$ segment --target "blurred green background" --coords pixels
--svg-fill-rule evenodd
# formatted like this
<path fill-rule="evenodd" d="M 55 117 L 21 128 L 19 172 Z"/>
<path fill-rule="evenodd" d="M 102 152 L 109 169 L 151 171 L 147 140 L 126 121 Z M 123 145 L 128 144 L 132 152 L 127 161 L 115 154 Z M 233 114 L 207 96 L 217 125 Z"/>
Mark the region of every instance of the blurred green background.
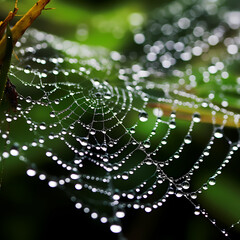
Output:
<path fill-rule="evenodd" d="M 81 211 L 77 211 L 65 193 L 57 189 L 49 189 L 46 183 L 41 182 L 37 179 L 29 179 L 25 173 L 25 164 L 14 158 L 10 158 L 1 165 L 2 177 L 2 186 L 0 192 L 0 240 L 76 239 L 118 239 L 110 232 L 108 227 L 93 220 Z M 57 35 L 63 38 L 92 46 L 102 46 L 112 50 L 123 52 L 134 47 L 133 36 L 133 30 L 137 27 L 130 18 L 136 14 L 142 17 L 142 25 L 150 17 L 152 10 L 165 5 L 168 1 L 146 0 L 130 0 L 116 1 L 110 0 L 94 1 L 54 0 L 48 6 L 56 9 L 44 11 L 32 26 L 37 29 Z M 140 211 L 129 210 L 126 218 L 123 222 L 125 236 L 130 240 L 181 239 L 191 240 L 206 239 L 224 239 L 222 234 L 205 218 L 193 215 L 194 208 L 185 199 L 170 199 L 163 207 L 147 215 Z M 226 169 L 223 176 L 219 178 L 218 184 L 208 191 L 198 200 L 207 211 L 220 220 L 220 224 L 229 226 L 240 218 L 239 155 L 232 160 L 231 167 Z M 14 0 L 0 1 L 0 16 L 2 20 L 14 6 Z M 205 125 L 199 127 L 193 152 L 206 144 L 207 141 L 201 133 L 206 129 Z M 24 14 L 35 2 L 31 0 L 19 0 L 19 15 Z M 222 159 L 224 152 L 224 142 L 219 142 L 216 148 L 215 158 Z M 211 173 L 209 169 L 205 169 L 196 181 L 197 186 L 205 181 Z M 184 122 L 179 130 L 178 139 L 184 136 L 184 126 L 188 125 Z M 239 225 L 233 235 L 233 239 L 239 239 Z M 227 1 L 228 6 L 235 6 L 239 1 Z M 209 132 L 212 130 L 212 126 L 208 124 Z M 209 168 L 217 166 L 212 163 Z M 228 134 L 232 134 L 230 129 Z"/>

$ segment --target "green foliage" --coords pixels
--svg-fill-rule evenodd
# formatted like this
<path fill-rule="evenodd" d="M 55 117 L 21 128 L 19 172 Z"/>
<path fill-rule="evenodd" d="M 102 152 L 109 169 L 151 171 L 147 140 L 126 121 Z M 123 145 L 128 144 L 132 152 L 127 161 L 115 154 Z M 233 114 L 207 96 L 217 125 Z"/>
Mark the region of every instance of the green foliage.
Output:
<path fill-rule="evenodd" d="M 9 76 L 18 91 L 18 107 L 16 113 L 6 105 L 1 105 L 0 137 L 2 174 L 0 207 L 9 209 L 9 201 L 17 206 L 15 210 L 20 216 L 3 212 L 1 223 L 2 239 L 40 239 L 51 233 L 55 226 L 62 229 L 71 230 L 70 236 L 76 235 L 75 228 L 93 238 L 95 233 L 111 239 L 154 239 L 158 237 L 165 239 L 192 239 L 201 234 L 201 239 L 219 239 L 227 237 L 228 233 L 237 238 L 239 234 L 239 154 L 240 150 L 239 119 L 240 72 L 238 66 L 240 58 L 239 51 L 239 21 L 230 19 L 233 9 L 234 2 L 210 1 L 176 1 L 158 3 L 143 1 L 125 1 L 100 8 L 71 1 L 52 1 L 50 6 L 57 9 L 45 11 L 35 25 L 39 30 L 29 29 L 17 45 L 15 51 L 20 61 L 13 59 Z M 19 2 L 20 11 L 30 8 L 32 0 Z M 9 12 L 9 3 L 5 0 L 1 6 Z M 67 205 L 70 199 L 81 212 Z M 50 217 L 52 229 L 43 224 Z M 180 233 L 172 230 L 178 225 L 183 229 Z M 108 223 L 99 226 L 93 219 Z M 7 236 L 13 221 L 14 231 Z M 93 231 L 86 227 L 92 224 L 97 230 Z M 117 236 L 106 231 L 109 227 Z M 29 181 L 23 172 L 33 178 Z M 18 219 L 27 213 L 22 222 Z M 18 238 L 14 232 L 23 234 Z M 32 222 L 32 212 L 36 213 Z M 134 217 L 128 217 L 133 211 Z M 89 217 L 81 215 L 87 212 Z M 55 186 L 63 191 L 56 191 Z M 89 218 L 95 223 L 89 223 Z M 178 223 L 173 223 L 175 217 Z M 58 213 L 56 217 L 50 215 Z"/>

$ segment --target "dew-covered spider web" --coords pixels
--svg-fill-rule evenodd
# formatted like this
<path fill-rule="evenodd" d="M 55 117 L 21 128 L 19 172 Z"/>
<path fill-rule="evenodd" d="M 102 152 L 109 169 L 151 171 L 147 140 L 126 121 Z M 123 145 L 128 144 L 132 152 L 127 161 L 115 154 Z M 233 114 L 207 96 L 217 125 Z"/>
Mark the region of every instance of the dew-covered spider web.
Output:
<path fill-rule="evenodd" d="M 240 103 L 240 74 L 239 70 L 240 56 L 240 11 L 231 11 L 217 1 L 175 1 L 160 9 L 156 9 L 142 27 L 134 24 L 132 50 L 125 53 L 85 46 L 34 29 L 28 30 L 16 46 L 15 50 L 20 61 L 13 59 L 9 76 L 18 93 L 18 104 L 15 110 L 11 100 L 2 107 L 0 128 L 1 134 L 0 145 L 4 147 L 0 159 L 6 161 L 12 156 L 26 163 L 26 174 L 45 182 L 49 187 L 62 189 L 79 210 L 109 226 L 111 231 L 124 238 L 122 223 L 129 209 L 149 213 L 161 208 L 173 197 L 177 202 L 180 198 L 189 203 L 189 211 L 206 219 L 227 238 L 231 238 L 230 232 L 239 228 L 240 204 L 235 209 L 235 216 L 228 217 L 228 224 L 209 213 L 207 204 L 203 204 L 199 199 L 213 189 L 228 181 L 229 176 L 239 182 L 240 137 L 239 133 Z M 131 16 L 134 22 L 141 21 L 141 14 Z M 231 207 L 231 203 L 226 201 L 225 205 Z"/>

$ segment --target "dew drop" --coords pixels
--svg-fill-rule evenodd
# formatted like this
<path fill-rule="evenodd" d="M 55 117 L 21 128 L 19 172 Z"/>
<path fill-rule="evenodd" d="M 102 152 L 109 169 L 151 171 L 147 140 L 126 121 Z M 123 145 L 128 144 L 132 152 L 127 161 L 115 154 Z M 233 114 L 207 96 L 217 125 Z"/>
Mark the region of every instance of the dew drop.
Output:
<path fill-rule="evenodd" d="M 46 125 L 43 121 L 39 126 L 39 129 L 42 130 L 46 130 Z"/>
<path fill-rule="evenodd" d="M 95 135 L 96 134 L 96 130 L 94 129 L 92 129 L 88 132 L 92 135 Z"/>
<path fill-rule="evenodd" d="M 49 150 L 47 151 L 46 152 L 46 156 L 48 157 L 52 157 L 53 153 Z"/>
<path fill-rule="evenodd" d="M 201 214 L 201 212 L 199 208 L 197 206 L 194 211 L 194 214 L 197 216 Z"/>
<path fill-rule="evenodd" d="M 26 65 L 24 71 L 26 74 L 29 74 L 31 70 L 31 66 L 30 65 Z"/>
<path fill-rule="evenodd" d="M 173 195 L 174 194 L 174 190 L 171 186 L 168 190 L 168 194 L 171 195 Z"/>
<path fill-rule="evenodd" d="M 12 122 L 12 117 L 11 116 L 7 116 L 6 119 L 7 122 Z"/>
<path fill-rule="evenodd" d="M 53 102 L 57 105 L 60 103 L 59 99 L 57 99 Z"/>
<path fill-rule="evenodd" d="M 190 144 L 192 142 L 192 138 L 191 135 L 187 135 L 184 140 L 185 144 Z"/>
<path fill-rule="evenodd" d="M 188 181 L 184 181 L 182 184 L 183 189 L 186 189 L 184 190 L 189 189 L 190 185 Z"/>
<path fill-rule="evenodd" d="M 135 128 L 133 127 L 129 129 L 129 131 L 132 135 L 133 134 L 135 133 Z"/>
<path fill-rule="evenodd" d="M 200 114 L 198 113 L 194 113 L 193 116 L 193 121 L 197 123 L 199 123 L 201 119 L 200 116 Z"/>
<path fill-rule="evenodd" d="M 19 155 L 19 151 L 17 146 L 13 146 L 10 150 L 10 154 L 13 156 L 18 156 Z"/>
<path fill-rule="evenodd" d="M 80 144 L 83 146 L 87 146 L 88 142 L 88 139 L 84 137 L 84 139 L 83 137 L 80 141 Z"/>
<path fill-rule="evenodd" d="M 32 100 L 31 96 L 27 96 L 26 98 L 26 102 L 29 103 L 31 103 Z"/>
<path fill-rule="evenodd" d="M 145 148 L 150 148 L 151 144 L 149 140 L 146 140 L 146 142 L 145 140 L 143 144 Z"/>
<path fill-rule="evenodd" d="M 57 182 L 55 181 L 49 181 L 48 184 L 51 188 L 53 188 L 57 187 Z"/>
<path fill-rule="evenodd" d="M 128 173 L 126 172 L 125 171 L 122 175 L 122 179 L 125 180 L 127 180 L 129 177 Z"/>
<path fill-rule="evenodd" d="M 45 180 L 46 179 L 46 175 L 44 174 L 40 174 L 39 177 L 40 180 Z"/>
<path fill-rule="evenodd" d="M 78 202 L 78 203 L 75 204 L 75 206 L 77 209 L 81 209 L 82 208 L 82 204 Z"/>
<path fill-rule="evenodd" d="M 146 210 L 144 211 L 148 213 L 152 211 L 152 208 L 148 206 L 147 207 L 146 206 L 144 210 Z"/>
<path fill-rule="evenodd" d="M 223 132 L 221 128 L 217 128 L 215 131 L 214 136 L 217 138 L 222 138 L 223 136 Z"/>
<path fill-rule="evenodd" d="M 27 175 L 32 177 L 36 175 L 36 171 L 33 169 L 29 169 L 26 171 Z"/>
<path fill-rule="evenodd" d="M 204 189 L 202 190 L 207 190 L 208 188 L 208 186 L 205 182 L 202 187 Z"/>
<path fill-rule="evenodd" d="M 105 93 L 104 98 L 108 100 L 109 99 L 111 99 L 111 94 L 112 93 L 109 92 Z"/>
<path fill-rule="evenodd" d="M 146 122 L 148 119 L 148 114 L 144 111 L 142 112 L 140 112 L 139 115 L 139 120 L 142 122 Z"/>
<path fill-rule="evenodd" d="M 116 201 L 120 199 L 120 195 L 116 193 L 111 197 L 115 200 L 116 200 Z"/>
<path fill-rule="evenodd" d="M 122 231 L 122 227 L 120 225 L 114 224 L 110 226 L 110 230 L 114 233 L 120 233 Z"/>
<path fill-rule="evenodd" d="M 194 192 L 193 193 L 192 192 L 190 196 L 192 199 L 196 199 L 197 198 L 197 194 Z"/>
<path fill-rule="evenodd" d="M 161 118 L 163 116 L 163 112 L 161 108 L 154 108 L 153 111 L 153 113 L 156 117 Z"/>
<path fill-rule="evenodd" d="M 50 117 L 53 118 L 55 117 L 55 112 L 53 111 L 51 112 L 50 113 Z"/>
<path fill-rule="evenodd" d="M 175 194 L 177 198 L 178 197 L 179 198 L 183 196 L 183 192 L 181 190 L 177 190 Z"/>
<path fill-rule="evenodd" d="M 175 129 L 176 127 L 176 122 L 173 120 L 171 120 L 169 124 L 169 128 L 171 129 Z"/>
<path fill-rule="evenodd" d="M 76 184 L 75 185 L 75 189 L 77 190 L 81 190 L 82 189 L 82 185 L 78 183 Z"/>
<path fill-rule="evenodd" d="M 75 173 L 74 173 L 70 175 L 71 179 L 76 180 L 80 178 L 80 175 Z"/>
<path fill-rule="evenodd" d="M 164 137 L 161 142 L 161 144 L 166 145 L 167 143 L 167 141 Z"/>
<path fill-rule="evenodd" d="M 125 216 L 125 212 L 121 211 L 117 211 L 116 214 L 117 217 L 120 218 L 124 218 Z"/>
<path fill-rule="evenodd" d="M 212 177 L 208 180 L 208 184 L 212 186 L 216 184 L 216 179 L 213 177 Z"/>
<path fill-rule="evenodd" d="M 2 154 L 3 158 L 8 158 L 9 157 L 9 153 L 7 152 L 3 152 Z"/>

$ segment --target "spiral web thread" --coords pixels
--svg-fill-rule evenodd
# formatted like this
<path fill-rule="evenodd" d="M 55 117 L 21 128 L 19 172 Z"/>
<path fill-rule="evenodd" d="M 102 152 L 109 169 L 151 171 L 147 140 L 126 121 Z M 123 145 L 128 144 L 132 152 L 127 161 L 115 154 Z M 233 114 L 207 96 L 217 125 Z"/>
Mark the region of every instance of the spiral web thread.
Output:
<path fill-rule="evenodd" d="M 239 31 L 228 17 L 228 11 L 218 25 L 201 35 L 201 27 L 198 23 L 200 18 L 212 15 L 211 10 L 200 8 L 202 15 L 198 14 L 192 21 L 192 25 L 188 26 L 187 16 L 181 15 L 178 20 L 178 25 L 172 24 L 172 34 L 167 27 L 161 30 L 164 35 L 157 40 L 147 39 L 150 34 L 145 34 L 143 29 L 133 30 L 136 44 L 145 46 L 145 53 L 140 57 L 141 61 L 126 67 L 124 61 L 129 57 L 114 51 L 110 53 L 105 49 L 83 46 L 33 29 L 28 31 L 17 45 L 17 55 L 22 61 L 11 66 L 10 78 L 18 92 L 18 105 L 15 112 L 8 106 L 1 121 L 1 144 L 5 149 L 1 156 L 1 160 L 16 156 L 27 164 L 27 175 L 46 181 L 51 188 L 58 187 L 67 193 L 78 209 L 82 209 L 94 219 L 98 219 L 103 223 L 109 223 L 111 231 L 120 234 L 122 230 L 121 222 L 128 208 L 139 209 L 150 212 L 162 206 L 170 197 L 185 198 L 195 207 L 194 214 L 204 216 L 216 226 L 228 238 L 228 231 L 221 227 L 217 223 L 198 202 L 198 197 L 215 184 L 236 162 L 239 158 L 240 139 L 239 134 L 239 109 L 229 106 L 230 92 L 239 96 L 239 77 L 229 75 L 229 67 L 240 59 L 238 51 L 240 43 L 239 37 L 225 38 L 229 30 Z M 191 58 L 198 57 L 210 52 L 216 44 L 224 44 L 224 59 L 212 57 L 208 66 L 197 67 L 189 64 L 185 67 L 177 67 L 179 62 L 190 62 Z M 180 31 L 189 31 L 189 45 L 181 50 L 180 40 L 175 40 L 174 26 Z M 205 91 L 203 96 L 193 94 L 194 90 L 202 86 L 209 86 L 209 91 Z M 180 2 L 174 2 L 165 8 L 172 9 L 177 4 L 188 9 L 192 6 Z M 202 140 L 203 144 L 199 144 L 199 131 L 207 131 Z M 233 224 L 226 228 L 235 228 L 239 223 L 239 219 L 233 219 Z M 222 93 L 211 91 L 212 81 Z M 236 78 L 234 85 L 228 78 Z M 207 175 L 200 176 L 208 168 Z M 174 42 L 169 44 L 169 37 Z M 225 28 L 221 28 L 224 21 Z"/>

